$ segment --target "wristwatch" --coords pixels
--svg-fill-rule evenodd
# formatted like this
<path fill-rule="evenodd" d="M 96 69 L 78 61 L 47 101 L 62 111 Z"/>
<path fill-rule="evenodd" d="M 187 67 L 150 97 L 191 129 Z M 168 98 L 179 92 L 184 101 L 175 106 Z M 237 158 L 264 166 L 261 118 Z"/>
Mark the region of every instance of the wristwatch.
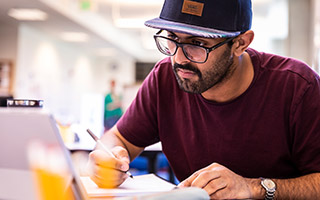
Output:
<path fill-rule="evenodd" d="M 265 200 L 273 200 L 275 195 L 276 190 L 276 186 L 275 182 L 270 179 L 262 178 L 261 179 L 261 183 L 262 187 L 266 190 Z"/>

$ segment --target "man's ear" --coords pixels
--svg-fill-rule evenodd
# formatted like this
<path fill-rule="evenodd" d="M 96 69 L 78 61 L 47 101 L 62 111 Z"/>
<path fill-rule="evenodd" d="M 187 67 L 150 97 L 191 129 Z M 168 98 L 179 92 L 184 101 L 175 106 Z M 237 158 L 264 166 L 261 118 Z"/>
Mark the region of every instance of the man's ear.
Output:
<path fill-rule="evenodd" d="M 242 34 L 241 34 L 237 37 L 235 42 L 233 46 L 235 55 L 238 56 L 242 55 L 245 50 L 246 50 L 253 40 L 254 36 L 254 32 L 251 30 L 249 30 Z"/>

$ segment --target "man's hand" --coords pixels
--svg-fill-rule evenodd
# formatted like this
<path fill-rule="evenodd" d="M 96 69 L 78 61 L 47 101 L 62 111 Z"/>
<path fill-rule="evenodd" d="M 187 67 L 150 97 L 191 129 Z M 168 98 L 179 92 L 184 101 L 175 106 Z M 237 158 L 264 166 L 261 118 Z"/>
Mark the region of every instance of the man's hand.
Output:
<path fill-rule="evenodd" d="M 111 157 L 107 153 L 102 150 L 96 150 L 90 153 L 89 156 L 88 168 L 90 177 L 99 187 L 108 188 L 113 188 L 118 186 L 129 176 L 125 173 L 129 168 L 129 158 L 127 150 L 119 146 L 117 146 L 112 149 L 112 153 L 114 154 L 116 158 Z"/>
<path fill-rule="evenodd" d="M 179 187 L 198 187 L 203 189 L 209 194 L 211 199 L 247 199 L 252 198 L 251 192 L 247 179 L 236 174 L 227 168 L 217 163 L 213 163 L 207 167 L 197 171 L 188 178 L 179 184 Z"/>

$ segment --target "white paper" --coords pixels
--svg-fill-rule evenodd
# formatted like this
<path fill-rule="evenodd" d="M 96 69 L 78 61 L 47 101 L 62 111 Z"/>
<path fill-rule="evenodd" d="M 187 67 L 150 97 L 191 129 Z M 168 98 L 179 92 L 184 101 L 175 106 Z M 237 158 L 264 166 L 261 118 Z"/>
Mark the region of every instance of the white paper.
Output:
<path fill-rule="evenodd" d="M 121 184 L 118 188 L 112 189 L 99 188 L 89 177 L 81 177 L 82 183 L 83 183 L 89 197 L 93 197 L 116 196 L 123 196 L 143 194 L 150 194 L 160 192 L 170 191 L 177 186 L 153 174 L 147 174 L 145 175 L 134 176 L 134 178 L 127 178 L 126 181 Z"/>

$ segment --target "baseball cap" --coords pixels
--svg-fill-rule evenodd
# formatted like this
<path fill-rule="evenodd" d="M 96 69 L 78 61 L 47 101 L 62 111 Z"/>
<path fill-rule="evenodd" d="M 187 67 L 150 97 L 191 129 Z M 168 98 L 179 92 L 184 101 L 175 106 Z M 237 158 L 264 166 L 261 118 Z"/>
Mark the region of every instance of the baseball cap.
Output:
<path fill-rule="evenodd" d="M 145 22 L 145 25 L 152 28 L 161 29 L 176 32 L 184 33 L 196 36 L 210 38 L 234 37 L 250 29 L 252 21 L 252 15 L 251 0 L 165 0 L 161 13 L 159 18 L 152 19 Z"/>

